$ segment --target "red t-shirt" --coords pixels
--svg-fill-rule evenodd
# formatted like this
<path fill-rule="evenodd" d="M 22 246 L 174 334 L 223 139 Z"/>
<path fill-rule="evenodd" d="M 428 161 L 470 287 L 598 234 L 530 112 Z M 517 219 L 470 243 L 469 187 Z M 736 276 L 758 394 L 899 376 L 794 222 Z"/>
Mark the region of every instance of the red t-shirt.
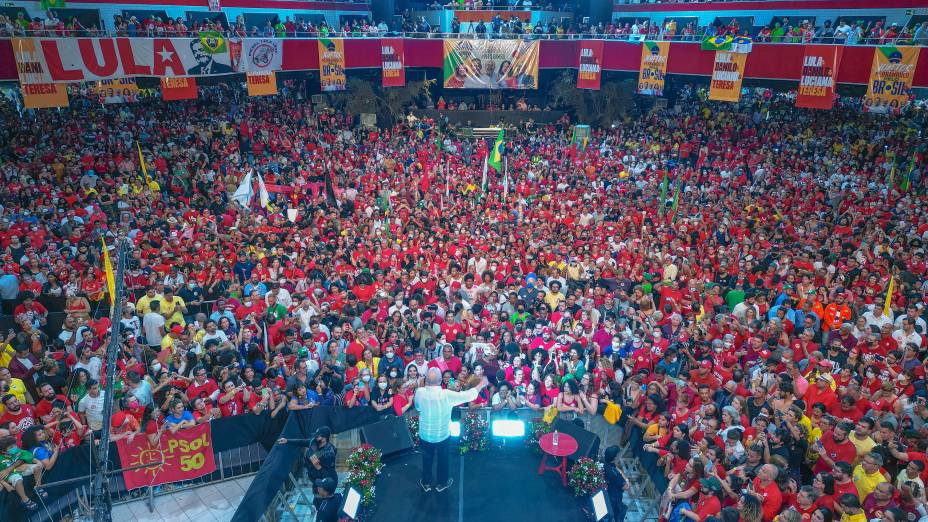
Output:
<path fill-rule="evenodd" d="M 218 401 L 220 411 L 223 417 L 238 415 L 242 414 L 244 411 L 244 392 L 242 391 L 236 393 L 232 399 L 224 403 Z"/>
<path fill-rule="evenodd" d="M 14 414 L 8 408 L 0 418 L 0 423 L 5 423 L 11 421 L 17 425 L 21 433 L 30 427 L 36 424 L 35 419 L 35 413 L 33 407 L 27 404 L 22 404 L 19 413 Z"/>
<path fill-rule="evenodd" d="M 827 455 L 834 462 L 844 461 L 850 464 L 853 463 L 857 455 L 856 448 L 848 439 L 841 443 L 834 442 L 833 433 L 830 431 L 823 434 L 820 439 Z M 820 458 L 816 463 L 813 472 L 817 473 L 825 471 L 830 471 L 831 468 Z"/>
<path fill-rule="evenodd" d="M 186 391 L 189 400 L 193 400 L 197 398 L 202 398 L 207 399 L 215 392 L 220 391 L 214 380 L 208 379 L 201 385 L 199 385 L 195 382 L 191 383 Z"/>
<path fill-rule="evenodd" d="M 779 512 L 782 504 L 782 494 L 775 482 L 765 487 L 761 485 L 760 477 L 756 477 L 753 482 L 753 486 L 754 492 L 763 497 L 762 505 L 763 521 L 768 522 L 772 521 Z"/>
<path fill-rule="evenodd" d="M 721 506 L 719 498 L 716 496 L 700 494 L 700 499 L 694 508 L 700 522 L 704 521 L 710 516 L 717 516 L 721 510 Z"/>

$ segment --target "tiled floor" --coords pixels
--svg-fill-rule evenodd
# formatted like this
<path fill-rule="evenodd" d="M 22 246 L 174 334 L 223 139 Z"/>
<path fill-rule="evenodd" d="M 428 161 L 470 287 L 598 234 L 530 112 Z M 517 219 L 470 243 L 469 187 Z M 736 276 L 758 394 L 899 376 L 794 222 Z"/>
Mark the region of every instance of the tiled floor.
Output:
<path fill-rule="evenodd" d="M 121 522 L 135 521 L 142 522 L 227 522 L 231 519 L 251 482 L 253 477 L 250 476 L 223 482 L 217 484 L 188 489 L 156 497 L 154 501 L 154 512 L 149 512 L 146 503 L 141 500 L 115 506 L 112 515 L 113 520 Z"/>

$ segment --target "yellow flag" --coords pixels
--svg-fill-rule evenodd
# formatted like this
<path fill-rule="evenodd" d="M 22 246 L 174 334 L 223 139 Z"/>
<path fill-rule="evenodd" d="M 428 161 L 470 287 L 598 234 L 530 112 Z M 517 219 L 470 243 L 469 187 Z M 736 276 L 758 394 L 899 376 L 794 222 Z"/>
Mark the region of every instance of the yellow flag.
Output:
<path fill-rule="evenodd" d="M 144 157 L 141 150 L 139 142 L 137 140 L 137 147 L 139 158 L 141 168 L 145 179 L 146 185 L 151 186 L 152 180 L 147 171 L 147 168 Z"/>
<path fill-rule="evenodd" d="M 111 304 L 111 310 L 115 305 L 115 278 L 113 269 L 108 252 L 107 246 L 103 237 L 101 237 L 101 240 L 103 248 L 103 261 L 105 272 L 106 282 Z"/>
<path fill-rule="evenodd" d="M 891 277 L 886 296 L 884 305 L 883 314 L 888 316 L 891 311 L 891 302 L 892 296 L 894 289 L 894 279 L 895 278 Z"/>

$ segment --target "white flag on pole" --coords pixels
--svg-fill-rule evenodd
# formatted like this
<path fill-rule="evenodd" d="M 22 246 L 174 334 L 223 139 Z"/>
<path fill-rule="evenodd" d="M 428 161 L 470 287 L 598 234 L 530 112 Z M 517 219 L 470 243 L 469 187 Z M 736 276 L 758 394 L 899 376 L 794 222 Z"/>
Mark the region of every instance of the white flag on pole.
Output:
<path fill-rule="evenodd" d="M 248 172 L 232 196 L 231 199 L 247 210 L 248 209 L 253 196 L 252 181 L 252 173 Z"/>
<path fill-rule="evenodd" d="M 262 208 L 269 208 L 269 194 L 263 181 L 263 177 L 259 174 L 258 176 L 259 196 L 260 204 Z"/>
<path fill-rule="evenodd" d="M 481 190 L 485 192 L 487 183 L 488 165 L 488 155 L 484 157 L 484 162 L 482 176 Z"/>
<path fill-rule="evenodd" d="M 298 215 L 298 209 L 294 208 L 288 208 L 287 211 L 287 218 L 290 222 L 295 223 Z"/>

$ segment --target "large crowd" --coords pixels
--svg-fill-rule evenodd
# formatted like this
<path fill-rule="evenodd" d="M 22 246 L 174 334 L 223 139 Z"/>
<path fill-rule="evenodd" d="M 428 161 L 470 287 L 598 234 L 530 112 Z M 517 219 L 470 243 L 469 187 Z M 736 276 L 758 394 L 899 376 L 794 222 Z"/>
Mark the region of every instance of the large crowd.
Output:
<path fill-rule="evenodd" d="M 35 510 L 24 476 L 38 484 L 62 452 L 100 436 L 104 396 L 115 395 L 112 438 L 151 437 L 224 417 L 330 406 L 373 409 L 385 415 L 405 415 L 428 367 L 440 368 L 447 388 L 466 389 L 488 378 L 491 384 L 467 408 L 524 409 L 566 418 L 599 415 L 610 401 L 623 409 L 616 429 L 665 493 L 663 515 L 670 520 L 871 520 L 915 520 L 926 516 L 928 417 L 926 336 L 928 203 L 923 188 L 925 113 L 912 109 L 892 118 L 863 113 L 859 100 L 841 98 L 833 111 L 796 110 L 788 96 L 751 91 L 740 104 L 707 103 L 704 91 L 686 86 L 668 109 L 632 113 L 612 128 L 596 129 L 585 148 L 570 144 L 571 122 L 515 127 L 505 137 L 505 173 L 482 174 L 487 145 L 464 138 L 457 128 L 412 119 L 381 130 L 357 126 L 350 115 L 312 108 L 299 85 L 287 85 L 278 97 L 249 98 L 233 86 L 202 87 L 199 101 L 103 105 L 91 94 L 73 93 L 70 109 L 20 112 L 10 101 L 0 102 L 3 189 L 0 193 L 0 296 L 10 329 L 0 344 L 0 484 Z M 112 338 L 101 238 L 117 265 L 116 245 L 125 238 L 129 247 L 114 383 L 107 383 L 104 359 Z M 275 188 L 266 207 L 255 197 L 245 209 L 231 197 L 248 172 Z"/>

